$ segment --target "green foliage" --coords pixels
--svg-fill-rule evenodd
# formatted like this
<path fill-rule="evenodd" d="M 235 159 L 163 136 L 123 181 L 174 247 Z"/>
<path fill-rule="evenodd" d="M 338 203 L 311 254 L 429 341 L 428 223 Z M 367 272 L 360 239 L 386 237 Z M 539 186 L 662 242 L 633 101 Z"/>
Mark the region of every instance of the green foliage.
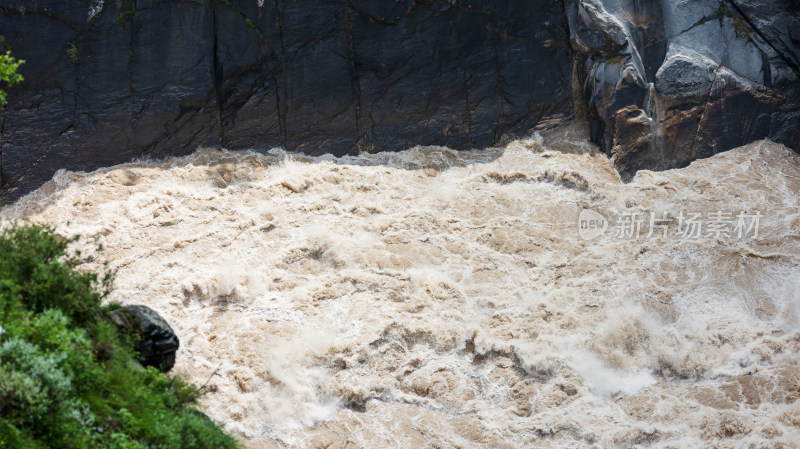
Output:
<path fill-rule="evenodd" d="M 128 22 L 133 20 L 138 17 L 138 12 L 135 0 L 130 0 L 125 3 L 123 7 L 125 8 L 117 19 L 116 23 L 120 26 L 124 26 Z"/>
<path fill-rule="evenodd" d="M 604 53 L 605 58 L 605 62 L 613 64 L 618 64 L 622 65 L 625 61 L 629 55 L 612 53 L 608 52 L 609 53 Z"/>
<path fill-rule="evenodd" d="M 751 37 L 747 26 L 740 18 L 736 17 L 733 20 L 733 25 L 736 35 L 742 37 Z"/>
<path fill-rule="evenodd" d="M 18 67 L 26 61 L 22 60 L 18 60 L 11 56 L 11 52 L 7 50 L 5 54 L 0 54 L 0 83 L 5 82 L 10 87 L 22 82 L 24 79 L 21 75 L 17 73 Z M 7 102 L 6 98 L 7 94 L 4 90 L 0 89 L 0 112 L 1 114 Z"/>
<path fill-rule="evenodd" d="M 5 282 L 6 289 L 15 288 L 15 293 L 28 309 L 34 312 L 41 312 L 50 308 L 58 308 L 77 324 L 81 324 L 98 319 L 101 312 L 100 302 L 110 291 L 113 274 L 80 273 L 73 269 L 82 262 L 77 257 L 81 254 L 67 255 L 67 247 L 77 239 L 58 236 L 51 228 L 36 226 L 14 226 L 0 231 L 0 278 Z M 0 296 L 3 290 L 0 286 Z"/>
<path fill-rule="evenodd" d="M 76 46 L 74 43 L 70 43 L 66 51 L 66 53 L 70 60 L 73 64 L 78 64 L 79 61 L 78 56 L 78 51 Z"/>
<path fill-rule="evenodd" d="M 18 337 L 12 337 L 0 344 L 0 399 L 2 415 L 11 421 L 39 429 L 44 433 L 49 433 L 53 430 L 51 421 L 67 414 L 68 409 L 75 405 L 72 400 L 73 381 L 63 368 L 67 354 L 63 352 L 50 353 L 42 351 L 35 345 Z"/>
<path fill-rule="evenodd" d="M 164 376 L 154 368 L 144 369 L 134 361 L 131 341 L 119 335 L 107 316 L 108 310 L 120 305 L 102 306 L 101 301 L 110 290 L 110 274 L 83 273 L 76 269 L 80 261 L 77 254 L 70 254 L 69 247 L 76 240 L 61 237 L 48 227 L 14 225 L 0 232 L 0 397 L 0 448 L 116 448 L 123 449 L 236 448 L 237 443 L 194 407 L 201 391 L 180 378 Z"/>

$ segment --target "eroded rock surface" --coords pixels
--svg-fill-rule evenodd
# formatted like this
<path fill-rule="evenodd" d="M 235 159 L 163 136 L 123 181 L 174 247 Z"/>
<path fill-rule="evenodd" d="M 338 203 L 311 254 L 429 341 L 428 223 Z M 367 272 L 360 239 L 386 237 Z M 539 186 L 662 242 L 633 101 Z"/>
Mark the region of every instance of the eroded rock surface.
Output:
<path fill-rule="evenodd" d="M 800 90 L 798 58 L 800 51 L 800 4 L 790 0 L 661 0 L 649 2 L 630 0 L 582 0 L 565 2 L 571 33 L 571 42 L 576 51 L 575 86 L 585 100 L 587 112 L 593 126 L 593 137 L 613 160 L 623 179 L 630 179 L 638 169 L 665 169 L 685 166 L 692 161 L 766 137 L 796 149 L 800 146 Z M 641 138 L 644 131 L 649 137 Z"/>
<path fill-rule="evenodd" d="M 187 1 L 137 0 L 0 0 L 0 43 L 28 62 L 20 68 L 26 83 L 11 91 L 0 138 L 2 199 L 6 202 L 43 184 L 57 169 L 87 170 L 149 156 L 183 155 L 202 145 L 220 145 L 229 149 L 268 149 L 279 146 L 312 154 L 405 149 L 418 144 L 443 145 L 458 149 L 487 147 L 508 134 L 526 134 L 539 123 L 571 117 L 570 62 L 563 7 L 559 2 L 486 0 L 462 2 L 394 0 L 306 1 L 267 0 Z"/>
<path fill-rule="evenodd" d="M 41 185 L 58 169 L 87 170 L 140 158 L 187 154 L 199 146 L 265 150 L 277 146 L 314 155 L 401 150 L 417 145 L 444 145 L 455 149 L 484 148 L 504 141 L 504 136 L 529 134 L 531 130 L 586 114 L 592 123 L 593 135 L 626 181 L 639 169 L 670 169 L 761 138 L 770 138 L 796 150 L 800 147 L 800 4 L 793 0 L 567 0 L 563 2 L 479 0 L 451 1 L 385 0 L 199 0 L 195 1 L 115 0 L 0 0 L 0 46 L 28 62 L 21 68 L 26 83 L 10 91 L 10 105 L 0 125 L 0 202 L 8 202 Z"/>

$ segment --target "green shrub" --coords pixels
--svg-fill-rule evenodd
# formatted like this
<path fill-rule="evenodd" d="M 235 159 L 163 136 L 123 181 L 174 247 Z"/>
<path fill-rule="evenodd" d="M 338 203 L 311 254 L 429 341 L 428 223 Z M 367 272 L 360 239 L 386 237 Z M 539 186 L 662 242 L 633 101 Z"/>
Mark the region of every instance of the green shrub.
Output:
<path fill-rule="evenodd" d="M 102 311 L 101 300 L 109 293 L 114 274 L 79 273 L 73 269 L 81 263 L 76 255 L 67 255 L 67 249 L 77 238 L 67 238 L 57 235 L 51 228 L 38 226 L 13 226 L 2 231 L 0 238 L 0 280 L 7 281 L 4 287 L 0 287 L 0 293 L 4 290 L 12 294 L 9 289 L 16 288 L 15 293 L 28 309 L 34 312 L 40 312 L 52 308 L 57 308 L 78 324 L 96 320 Z"/>
<path fill-rule="evenodd" d="M 48 354 L 42 353 L 37 346 L 17 337 L 13 337 L 0 344 L 0 399 L 2 414 L 24 425 L 36 427 L 46 432 L 47 421 L 58 415 L 62 415 L 66 412 L 61 408 L 71 404 L 70 398 L 73 388 L 73 380 L 61 367 L 68 354 L 62 352 Z"/>
<path fill-rule="evenodd" d="M 120 26 L 124 26 L 127 22 L 132 21 L 138 17 L 138 12 L 135 0 L 129 0 L 123 7 L 122 13 L 117 19 L 116 23 Z"/>
<path fill-rule="evenodd" d="M 112 275 L 80 272 L 78 255 L 67 251 L 74 240 L 61 237 L 47 227 L 14 225 L 0 232 L 0 413 L 0 448 L 102 448 L 141 449 L 153 446 L 164 449 L 193 448 L 236 448 L 236 442 L 194 407 L 200 394 L 199 390 L 180 378 L 163 375 L 154 368 L 145 369 L 135 362 L 132 341 L 120 335 L 108 318 L 108 311 L 119 304 L 104 307 L 100 302 L 109 292 Z"/>
<path fill-rule="evenodd" d="M 66 51 L 66 53 L 70 60 L 73 64 L 78 64 L 79 60 L 77 47 L 74 43 L 70 43 Z"/>
<path fill-rule="evenodd" d="M 18 67 L 26 61 L 22 60 L 18 60 L 11 56 L 11 52 L 7 50 L 5 54 L 0 54 L 0 82 L 4 82 L 8 84 L 8 86 L 13 86 L 23 81 L 23 77 L 17 73 Z M 0 112 L 1 114 L 7 102 L 6 98 L 7 94 L 4 90 L 0 89 Z M 3 43 L 7 44 L 4 37 L 3 39 Z"/>

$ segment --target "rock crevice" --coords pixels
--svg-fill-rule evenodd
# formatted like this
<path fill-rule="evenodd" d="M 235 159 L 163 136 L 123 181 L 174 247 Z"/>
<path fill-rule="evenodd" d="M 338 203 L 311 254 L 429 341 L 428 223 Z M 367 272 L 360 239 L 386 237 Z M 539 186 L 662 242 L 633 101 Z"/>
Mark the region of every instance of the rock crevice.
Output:
<path fill-rule="evenodd" d="M 104 2 L 102 8 L 76 0 L 0 0 L 0 28 L 17 56 L 28 61 L 22 70 L 27 82 L 12 91 L 2 134 L 2 202 L 9 202 L 48 180 L 57 169 L 87 170 L 136 158 L 186 154 L 199 145 L 264 150 L 277 146 L 312 154 L 404 149 L 417 144 L 444 145 L 459 149 L 492 146 L 506 133 L 525 134 L 536 126 L 540 116 L 530 111 L 546 111 L 543 117 L 563 121 L 571 117 L 569 68 L 561 62 L 570 59 L 561 4 L 542 0 L 437 2 L 363 0 L 283 1 L 228 0 Z M 66 48 L 74 42 L 77 62 L 71 61 Z M 77 76 L 67 76 L 69 66 L 77 64 Z"/>
<path fill-rule="evenodd" d="M 106 2 L 99 4 L 77 0 L 0 0 L 0 30 L 16 56 L 28 61 L 21 69 L 27 81 L 11 91 L 0 134 L 0 202 L 10 202 L 44 183 L 59 169 L 88 170 L 134 159 L 186 154 L 201 146 L 264 150 L 278 146 L 311 154 L 401 150 L 417 145 L 445 145 L 455 149 L 484 148 L 543 126 L 571 119 L 576 108 L 590 120 L 593 137 L 611 157 L 625 180 L 638 170 L 680 167 L 699 157 L 767 137 L 797 149 L 800 145 L 800 48 L 800 6 L 791 0 L 665 0 L 463 1 L 365 0 L 283 1 L 227 0 Z M 654 115 L 648 104 L 659 105 Z"/>
<path fill-rule="evenodd" d="M 800 5 L 790 0 L 660 0 L 649 2 L 630 0 L 565 0 L 579 79 L 588 108 L 587 115 L 592 124 L 593 137 L 611 157 L 624 180 L 629 180 L 640 169 L 659 170 L 687 166 L 693 160 L 740 146 L 757 139 L 769 138 L 795 149 L 800 148 L 800 80 L 793 57 L 800 49 Z M 643 119 L 635 110 L 645 111 L 650 101 L 658 105 L 657 114 Z M 793 36 L 794 45 L 787 45 L 782 36 Z"/>

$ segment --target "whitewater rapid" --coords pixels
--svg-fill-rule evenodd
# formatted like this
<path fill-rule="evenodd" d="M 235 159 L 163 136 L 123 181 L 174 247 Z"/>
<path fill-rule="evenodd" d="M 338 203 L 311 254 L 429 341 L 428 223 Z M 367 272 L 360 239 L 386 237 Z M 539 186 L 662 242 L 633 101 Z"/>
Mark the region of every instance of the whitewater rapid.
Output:
<path fill-rule="evenodd" d="M 473 448 L 570 447 L 800 447 L 800 157 L 782 145 L 761 141 L 675 170 L 638 173 L 632 183 L 622 184 L 608 159 L 589 144 L 579 126 L 543 132 L 500 148 L 461 153 L 438 147 L 418 147 L 402 152 L 314 158 L 273 150 L 265 154 L 208 150 L 160 162 L 136 162 L 88 173 L 59 172 L 49 184 L 1 211 L 3 219 L 23 218 L 53 225 L 64 234 L 82 234 L 85 244 L 103 243 L 84 266 L 95 270 L 107 263 L 118 272 L 111 300 L 151 306 L 169 321 L 182 340 L 175 370 L 208 387 L 202 406 L 208 415 L 245 440 L 248 447 Z M 683 212 L 760 214 L 758 234 L 683 237 L 677 218 Z M 667 217 L 666 232 L 652 232 L 646 217 L 638 239 L 614 235 L 627 215 Z M 603 234 L 589 241 L 580 236 L 577 217 L 587 208 L 609 220 Z"/>

